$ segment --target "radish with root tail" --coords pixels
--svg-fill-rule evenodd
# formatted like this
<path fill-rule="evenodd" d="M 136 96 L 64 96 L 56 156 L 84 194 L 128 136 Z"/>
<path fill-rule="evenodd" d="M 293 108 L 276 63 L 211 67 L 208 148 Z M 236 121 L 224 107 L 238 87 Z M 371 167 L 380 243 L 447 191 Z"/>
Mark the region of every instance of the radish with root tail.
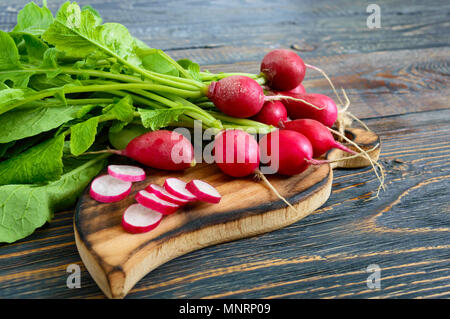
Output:
<path fill-rule="evenodd" d="M 101 151 L 87 152 L 83 154 L 113 153 L 114 154 L 128 157 L 140 163 L 150 167 L 166 170 L 173 171 L 183 170 L 195 166 L 194 150 L 193 146 L 189 140 L 181 134 L 173 131 L 163 130 L 149 132 L 132 139 L 128 144 L 124 150 L 116 150 L 110 149 Z"/>
<path fill-rule="evenodd" d="M 284 123 L 284 129 L 295 131 L 302 134 L 310 141 L 313 148 L 313 157 L 319 157 L 324 154 L 331 149 L 336 148 L 340 149 L 348 153 L 352 154 L 356 154 L 356 152 L 343 145 L 335 140 L 332 134 L 325 125 L 320 122 L 313 119 L 296 119 L 298 120 L 289 121 Z"/>

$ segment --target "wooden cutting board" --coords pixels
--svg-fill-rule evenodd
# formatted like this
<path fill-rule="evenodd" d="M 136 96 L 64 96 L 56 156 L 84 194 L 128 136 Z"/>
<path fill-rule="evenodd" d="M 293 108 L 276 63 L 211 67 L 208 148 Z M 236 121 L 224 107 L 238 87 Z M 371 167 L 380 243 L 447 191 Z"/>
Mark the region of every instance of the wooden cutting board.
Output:
<path fill-rule="evenodd" d="M 103 204 L 90 199 L 88 188 L 79 200 L 74 217 L 74 231 L 77 248 L 86 267 L 95 281 L 108 298 L 123 298 L 134 285 L 148 273 L 160 265 L 176 257 L 204 247 L 224 242 L 252 236 L 282 228 L 307 216 L 326 202 L 330 195 L 333 175 L 332 167 L 356 168 L 368 166 L 369 162 L 362 158 L 355 158 L 328 165 L 311 167 L 301 174 L 292 177 L 270 176 L 268 178 L 278 191 L 294 205 L 297 211 L 289 208 L 270 191 L 264 183 L 256 181 L 251 177 L 236 179 L 225 175 L 214 165 L 198 165 L 183 172 L 170 172 L 147 168 L 147 177 L 145 181 L 133 184 L 132 192 L 128 198 L 116 203 Z M 121 222 L 122 214 L 127 207 L 135 202 L 134 194 L 151 183 L 162 185 L 167 177 L 177 177 L 187 181 L 194 179 L 204 180 L 216 187 L 222 195 L 221 204 L 193 203 L 186 206 L 169 216 L 165 216 L 159 226 L 150 232 L 142 234 L 129 234 L 122 229 Z M 380 140 L 376 134 L 353 127 L 346 132 L 347 136 L 356 142 L 365 150 L 373 149 L 369 155 L 377 160 L 380 152 Z M 336 149 L 327 153 L 327 159 L 337 159 L 344 156 L 344 152 Z"/>

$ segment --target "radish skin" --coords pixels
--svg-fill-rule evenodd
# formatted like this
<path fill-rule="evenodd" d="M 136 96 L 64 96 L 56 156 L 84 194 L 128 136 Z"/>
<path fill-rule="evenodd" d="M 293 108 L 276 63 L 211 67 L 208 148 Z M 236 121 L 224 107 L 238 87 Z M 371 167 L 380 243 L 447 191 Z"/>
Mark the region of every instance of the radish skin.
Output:
<path fill-rule="evenodd" d="M 153 210 L 145 207 L 139 204 L 133 204 L 126 209 L 122 217 L 122 225 L 125 231 L 135 234 L 140 233 L 144 233 L 149 231 L 157 227 L 160 223 L 163 217 L 163 214 Z"/>
<path fill-rule="evenodd" d="M 287 96 L 304 100 L 313 105 L 317 106 L 318 108 L 314 108 L 307 104 L 301 101 L 286 99 L 283 102 L 291 119 L 307 118 L 314 119 L 320 122 L 325 126 L 332 127 L 336 121 L 338 114 L 338 110 L 336 104 L 330 97 L 320 94 L 315 93 L 303 94 L 293 94 L 285 92 Z"/>
<path fill-rule="evenodd" d="M 313 150 L 311 143 L 305 136 L 297 132 L 285 129 L 274 131 L 266 135 L 260 140 L 259 145 L 261 152 L 261 157 L 262 161 L 276 167 L 275 172 L 284 175 L 292 176 L 300 173 L 307 169 L 312 160 Z"/>
<path fill-rule="evenodd" d="M 304 94 L 306 93 L 306 89 L 304 88 L 303 84 L 300 83 L 298 86 L 293 89 L 289 91 L 288 92 L 292 94 Z M 284 94 L 284 92 L 277 92 L 277 94 L 285 95 Z"/>
<path fill-rule="evenodd" d="M 278 49 L 271 51 L 265 55 L 261 63 L 260 71 L 263 73 L 270 87 L 275 90 L 280 91 L 288 91 L 296 88 L 303 80 L 305 76 L 306 68 L 305 64 L 301 58 L 293 51 L 284 49 Z"/>
<path fill-rule="evenodd" d="M 263 106 L 264 102 L 264 92 L 260 85 L 254 80 L 245 76 L 234 75 L 224 78 L 217 82 L 214 81 L 209 85 L 207 95 L 218 109 L 228 115 L 239 118 L 247 118 L 253 116 L 259 112 Z"/>
<path fill-rule="evenodd" d="M 121 200 L 125 198 L 129 195 L 131 191 L 132 183 L 119 180 L 109 175 L 103 175 L 96 178 L 92 181 L 90 189 L 90 196 L 95 200 L 99 202 L 106 203 L 116 202 Z"/>
<path fill-rule="evenodd" d="M 273 126 L 278 127 L 287 120 L 287 111 L 283 103 L 279 101 L 268 101 L 264 103 L 264 104 L 261 110 L 257 115 L 253 117 L 253 120 Z"/>
<path fill-rule="evenodd" d="M 221 199 L 221 195 L 220 194 L 214 187 L 207 183 L 203 181 L 199 180 L 193 180 L 186 184 L 186 189 L 196 196 L 198 200 L 205 202 L 212 203 L 219 203 Z"/>
<path fill-rule="evenodd" d="M 258 143 L 253 136 L 241 130 L 233 129 L 229 129 L 217 135 L 214 142 L 214 151 L 215 161 L 220 170 L 226 174 L 235 177 L 240 177 L 247 176 L 254 173 L 257 168 L 259 167 L 260 159 Z"/>
<path fill-rule="evenodd" d="M 145 190 L 150 193 L 154 193 L 157 197 L 166 201 L 182 206 L 190 202 L 188 201 L 190 200 L 183 199 L 169 193 L 167 190 L 160 186 L 155 184 L 150 184 Z"/>
<path fill-rule="evenodd" d="M 333 136 L 326 126 L 319 122 L 315 120 L 311 119 L 299 119 L 291 121 L 284 123 L 284 129 L 295 131 L 304 135 L 311 142 L 313 149 L 313 157 L 319 157 L 328 151 L 333 148 L 337 148 L 354 155 L 358 153 L 346 147 L 335 140 L 334 140 Z"/>
<path fill-rule="evenodd" d="M 195 165 L 194 150 L 190 141 L 185 137 L 177 132 L 165 130 L 159 130 L 146 133 L 133 139 L 123 151 L 117 151 L 113 153 L 126 156 L 150 167 L 166 170 L 175 171 L 186 169 Z"/>
<path fill-rule="evenodd" d="M 148 208 L 156 211 L 164 215 L 169 215 L 175 212 L 180 206 L 176 204 L 166 201 L 157 197 L 154 193 L 150 193 L 144 190 L 137 192 L 135 199 L 138 203 Z"/>
<path fill-rule="evenodd" d="M 183 181 L 177 178 L 168 178 L 167 180 L 166 178 L 164 185 L 164 189 L 171 194 L 179 198 L 190 201 L 194 201 L 197 200 L 196 196 L 187 190 L 186 187 L 187 184 Z"/>
<path fill-rule="evenodd" d="M 141 168 L 136 166 L 124 165 L 109 165 L 108 168 L 108 174 L 114 177 L 123 181 L 130 182 L 136 182 L 145 180 L 146 176 L 145 171 Z"/>

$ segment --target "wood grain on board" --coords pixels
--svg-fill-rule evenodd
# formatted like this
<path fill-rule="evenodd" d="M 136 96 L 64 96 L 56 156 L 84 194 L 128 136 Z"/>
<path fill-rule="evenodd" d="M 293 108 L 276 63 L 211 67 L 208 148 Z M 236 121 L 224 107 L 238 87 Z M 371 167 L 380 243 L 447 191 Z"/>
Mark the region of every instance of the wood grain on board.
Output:
<path fill-rule="evenodd" d="M 379 184 L 369 168 L 353 170 L 335 169 L 331 197 L 315 214 L 280 230 L 259 236 L 205 248 L 174 259 L 156 269 L 142 279 L 128 294 L 129 298 L 396 298 L 450 298 L 450 220 L 449 209 L 450 165 L 449 56 L 448 23 L 449 2 L 443 1 L 377 1 L 382 11 L 382 28 L 370 30 L 365 27 L 367 1 L 279 1 L 279 11 L 268 1 L 215 1 L 216 7 L 205 9 L 206 2 L 188 1 L 157 1 L 152 9 L 144 5 L 147 1 L 79 0 L 83 4 L 90 3 L 101 12 L 107 22 L 114 21 L 126 24 L 134 35 L 145 39 L 148 44 L 165 49 L 176 58 L 188 57 L 212 70 L 257 72 L 259 59 L 271 48 L 297 46 L 305 61 L 323 68 L 339 86 L 345 88 L 352 102 L 350 110 L 361 118 L 381 137 L 383 148 L 380 156 L 386 171 L 387 191 L 381 193 L 380 199 L 367 201 Z M 81 261 L 75 245 L 72 221 L 73 211 L 57 212 L 54 219 L 29 237 L 9 245 L 0 245 L 0 297 L 5 298 L 104 298 L 103 294 L 92 279 Z M 11 1 L 0 0 L 0 29 L 9 30 L 14 26 L 17 12 L 27 1 L 23 0 Z M 308 71 L 305 87 L 314 92 L 331 94 L 326 82 L 317 74 Z M 373 290 L 366 287 L 367 265 L 376 264 L 381 267 L 381 289 Z M 67 289 L 67 266 L 77 263 L 81 268 L 81 289 Z M 53 12 L 62 1 L 48 1 Z M 205 12 L 204 21 L 197 19 L 199 12 Z"/>
<path fill-rule="evenodd" d="M 90 197 L 88 187 L 78 202 L 74 217 L 74 230 L 77 247 L 81 257 L 90 274 L 108 298 L 123 298 L 141 278 L 157 267 L 172 259 L 198 249 L 221 243 L 253 236 L 283 228 L 306 217 L 324 204 L 330 196 L 333 176 L 331 167 L 359 168 L 370 166 L 370 161 L 361 157 L 344 159 L 349 153 L 330 151 L 326 157 L 333 160 L 343 159 L 328 165 L 312 166 L 300 174 L 291 177 L 274 175 L 267 175 L 268 179 L 273 186 L 295 209 L 289 207 L 261 181 L 255 181 L 253 176 L 242 178 L 233 178 L 222 173 L 216 165 L 203 163 L 182 172 L 170 172 L 147 168 L 147 177 L 145 181 L 134 183 L 130 196 L 119 202 L 101 204 Z M 163 218 L 159 226 L 150 232 L 138 235 L 127 233 L 121 226 L 122 213 L 135 202 L 136 193 L 151 184 L 163 185 L 165 180 L 170 177 L 180 178 L 187 182 L 194 179 L 200 179 L 214 186 L 223 197 L 218 205 L 196 202 L 182 207 L 175 213 Z M 345 133 L 356 143 L 369 154 L 372 160 L 378 160 L 381 147 L 379 137 L 374 133 L 359 129 L 350 129 Z"/>

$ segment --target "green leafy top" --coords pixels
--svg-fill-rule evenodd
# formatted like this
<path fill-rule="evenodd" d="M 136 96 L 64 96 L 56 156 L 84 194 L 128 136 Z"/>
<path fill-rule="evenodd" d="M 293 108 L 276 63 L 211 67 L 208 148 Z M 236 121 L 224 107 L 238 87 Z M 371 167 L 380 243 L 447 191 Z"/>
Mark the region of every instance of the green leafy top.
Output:
<path fill-rule="evenodd" d="M 43 34 L 53 22 L 53 16 L 50 10 L 45 5 L 41 8 L 33 2 L 29 2 L 19 13 L 17 19 L 17 24 L 12 31 L 18 33 L 27 33 L 39 36 Z"/>
<path fill-rule="evenodd" d="M 114 57 L 126 63 L 136 66 L 140 65 L 140 59 L 136 56 L 135 51 L 137 46 L 135 40 L 129 33 L 125 26 L 115 23 L 108 23 L 101 25 L 101 19 L 90 9 L 82 10 L 77 3 L 66 2 L 59 10 L 54 21 L 43 35 L 43 39 L 47 42 L 53 45 L 60 51 L 64 52 L 69 56 L 83 58 L 90 55 Z"/>

